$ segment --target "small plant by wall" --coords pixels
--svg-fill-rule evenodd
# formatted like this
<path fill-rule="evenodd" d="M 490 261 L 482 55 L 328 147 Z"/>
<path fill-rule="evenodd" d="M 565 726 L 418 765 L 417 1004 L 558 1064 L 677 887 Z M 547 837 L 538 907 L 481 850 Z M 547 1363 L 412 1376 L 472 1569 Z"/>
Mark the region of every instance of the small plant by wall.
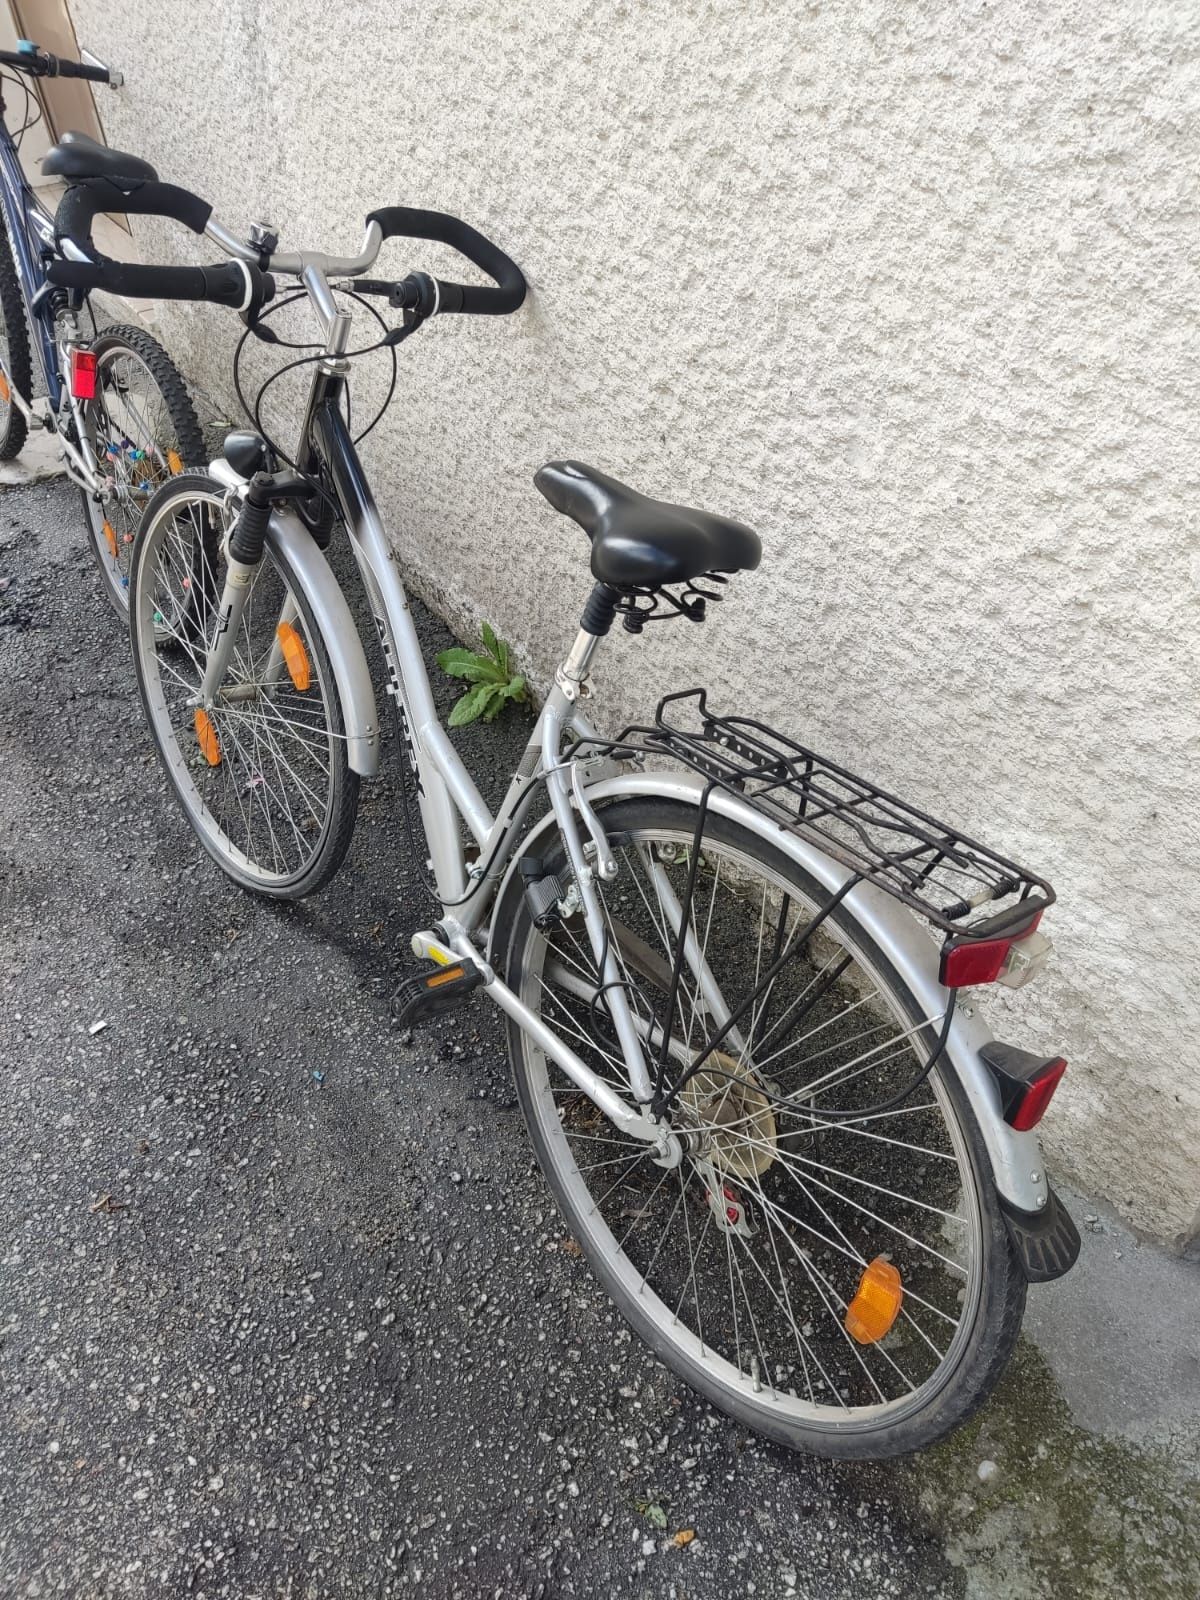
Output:
<path fill-rule="evenodd" d="M 463 679 L 468 686 L 449 714 L 449 727 L 460 727 L 480 719 L 491 722 L 508 703 L 525 704 L 530 698 L 527 682 L 523 674 L 512 673 L 508 643 L 498 638 L 490 624 L 485 621 L 481 625 L 482 654 L 460 646 L 440 652 L 436 658 L 438 666 L 450 676 Z"/>

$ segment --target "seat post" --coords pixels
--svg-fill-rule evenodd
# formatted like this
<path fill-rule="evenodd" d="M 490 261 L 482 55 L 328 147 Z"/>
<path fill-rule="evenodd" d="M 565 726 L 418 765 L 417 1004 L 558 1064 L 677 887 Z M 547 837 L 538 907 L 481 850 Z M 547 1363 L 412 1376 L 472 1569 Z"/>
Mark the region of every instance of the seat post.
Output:
<path fill-rule="evenodd" d="M 570 651 L 557 676 L 560 683 L 567 682 L 574 688 L 585 679 L 601 639 L 609 633 L 616 614 L 618 592 L 607 584 L 598 581 L 591 591 L 580 618 L 580 629 Z"/>

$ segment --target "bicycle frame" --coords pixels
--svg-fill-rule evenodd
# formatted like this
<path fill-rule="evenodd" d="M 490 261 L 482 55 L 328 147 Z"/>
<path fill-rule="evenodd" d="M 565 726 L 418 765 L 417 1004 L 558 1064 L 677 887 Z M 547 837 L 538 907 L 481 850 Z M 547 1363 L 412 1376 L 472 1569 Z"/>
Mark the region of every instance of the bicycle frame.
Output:
<path fill-rule="evenodd" d="M 421 648 L 400 574 L 334 393 L 319 394 L 311 410 L 313 441 L 338 494 L 372 604 L 406 744 L 419 785 L 421 815 L 443 912 L 443 926 L 455 929 L 450 941 L 460 954 L 483 919 L 494 898 L 499 871 L 506 867 L 518 840 L 540 768 L 579 889 L 590 941 L 605 984 L 616 983 L 620 975 L 613 952 L 605 947 L 602 916 L 592 874 L 606 880 L 617 872 L 604 833 L 585 799 L 574 762 L 561 753 L 568 737 L 595 737 L 576 705 L 598 638 L 581 630 L 548 698 L 497 815 L 492 816 L 438 719 Z M 651 1091 L 644 1053 L 623 988 L 609 990 L 610 1012 L 623 1050 L 634 1096 L 642 1105 L 650 1102 Z M 474 836 L 484 865 L 468 868 L 459 819 Z M 593 859 L 588 861 L 571 806 L 572 795 L 592 840 Z"/>
<path fill-rule="evenodd" d="M 405 754 L 416 781 L 420 816 L 429 846 L 429 860 L 442 910 L 437 932 L 416 935 L 413 949 L 436 960 L 467 960 L 482 971 L 489 994 L 530 1033 L 614 1122 L 659 1147 L 660 1158 L 674 1165 L 683 1153 L 672 1132 L 618 1095 L 501 981 L 481 957 L 472 938 L 483 926 L 519 842 L 539 781 L 544 780 L 578 888 L 592 949 L 609 992 L 608 1008 L 625 1057 L 633 1099 L 645 1108 L 653 1097 L 646 1056 L 613 952 L 605 944 L 603 916 L 592 877 L 611 878 L 617 870 L 602 829 L 584 795 L 576 761 L 562 751 L 568 740 L 597 737 L 576 706 L 599 639 L 581 630 L 538 719 L 503 802 L 493 816 L 440 722 L 403 580 L 339 404 L 349 365 L 341 359 L 346 327 L 336 309 L 325 318 L 330 344 L 312 382 L 297 460 L 304 472 L 322 474 L 335 491 L 370 604 L 387 670 L 387 692 L 396 702 Z M 221 682 L 254 574 L 231 560 L 201 692 L 203 703 L 211 706 Z M 360 696 L 359 704 L 346 703 L 347 731 L 362 770 L 373 770 L 374 701 L 364 709 L 360 678 L 346 660 L 333 663 L 340 687 Z M 212 474 L 235 494 L 246 483 L 224 460 L 212 463 Z M 303 274 L 319 312 L 329 291 L 319 268 Z M 290 518 L 292 547 L 308 545 L 310 567 L 317 546 Z M 572 798 L 591 838 L 584 846 L 572 807 Z M 287 525 L 277 512 L 271 521 L 276 539 Z M 464 827 L 479 855 L 469 863 Z"/>

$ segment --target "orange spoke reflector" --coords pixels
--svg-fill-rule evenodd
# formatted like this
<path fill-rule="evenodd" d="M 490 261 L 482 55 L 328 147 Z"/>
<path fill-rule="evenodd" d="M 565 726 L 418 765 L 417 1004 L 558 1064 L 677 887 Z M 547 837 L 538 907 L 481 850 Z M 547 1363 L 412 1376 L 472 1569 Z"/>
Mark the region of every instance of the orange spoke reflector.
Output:
<path fill-rule="evenodd" d="M 0 397 L 5 403 L 9 403 L 11 392 L 9 383 L 5 374 L 0 370 Z"/>
<path fill-rule="evenodd" d="M 168 448 L 166 452 L 166 457 L 169 470 L 172 475 L 179 475 L 183 470 L 183 460 L 175 449 Z"/>
<path fill-rule="evenodd" d="M 194 719 L 195 731 L 200 748 L 208 764 L 215 767 L 221 763 L 221 753 L 219 740 L 211 719 L 203 709 L 197 707 Z"/>
<path fill-rule="evenodd" d="M 290 623 L 280 623 L 277 628 L 277 635 L 291 679 L 296 689 L 302 692 L 307 690 L 311 682 L 311 669 L 308 654 L 299 633 Z"/>
<path fill-rule="evenodd" d="M 110 522 L 106 519 L 103 524 L 103 533 L 111 556 L 115 561 L 118 556 L 118 550 L 116 534 Z"/>
<path fill-rule="evenodd" d="M 900 1273 L 884 1256 L 878 1256 L 867 1265 L 863 1272 L 858 1289 L 847 1308 L 844 1326 L 853 1339 L 863 1345 L 876 1343 L 886 1335 L 894 1324 L 902 1306 L 903 1296 Z"/>

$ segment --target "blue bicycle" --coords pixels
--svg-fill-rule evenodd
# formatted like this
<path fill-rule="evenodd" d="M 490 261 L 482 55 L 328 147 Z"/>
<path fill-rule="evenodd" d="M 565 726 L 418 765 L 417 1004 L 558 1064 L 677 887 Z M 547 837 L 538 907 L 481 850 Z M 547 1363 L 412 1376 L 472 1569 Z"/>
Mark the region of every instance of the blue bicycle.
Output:
<path fill-rule="evenodd" d="M 44 428 L 58 436 L 67 473 L 81 490 L 90 539 L 109 598 L 120 615 L 127 614 L 130 556 L 143 509 L 161 482 L 204 459 L 203 436 L 183 379 L 160 344 L 142 328 L 116 323 L 100 330 L 87 293 L 49 285 L 45 269 L 52 260 L 88 260 L 42 206 L 24 176 L 18 155 L 23 135 L 41 118 L 40 106 L 26 79 L 64 76 L 119 87 L 123 77 L 96 60 L 62 60 L 23 40 L 17 52 L 0 51 L 0 201 L 5 239 L 0 240 L 0 461 L 18 456 L 32 428 Z M 116 212 L 124 209 L 140 186 L 157 181 L 154 169 L 143 160 L 100 145 L 85 134 L 68 132 L 43 160 L 43 171 L 76 186 L 104 186 Z M 24 96 L 20 122 L 10 130 L 6 95 L 16 90 Z"/>

